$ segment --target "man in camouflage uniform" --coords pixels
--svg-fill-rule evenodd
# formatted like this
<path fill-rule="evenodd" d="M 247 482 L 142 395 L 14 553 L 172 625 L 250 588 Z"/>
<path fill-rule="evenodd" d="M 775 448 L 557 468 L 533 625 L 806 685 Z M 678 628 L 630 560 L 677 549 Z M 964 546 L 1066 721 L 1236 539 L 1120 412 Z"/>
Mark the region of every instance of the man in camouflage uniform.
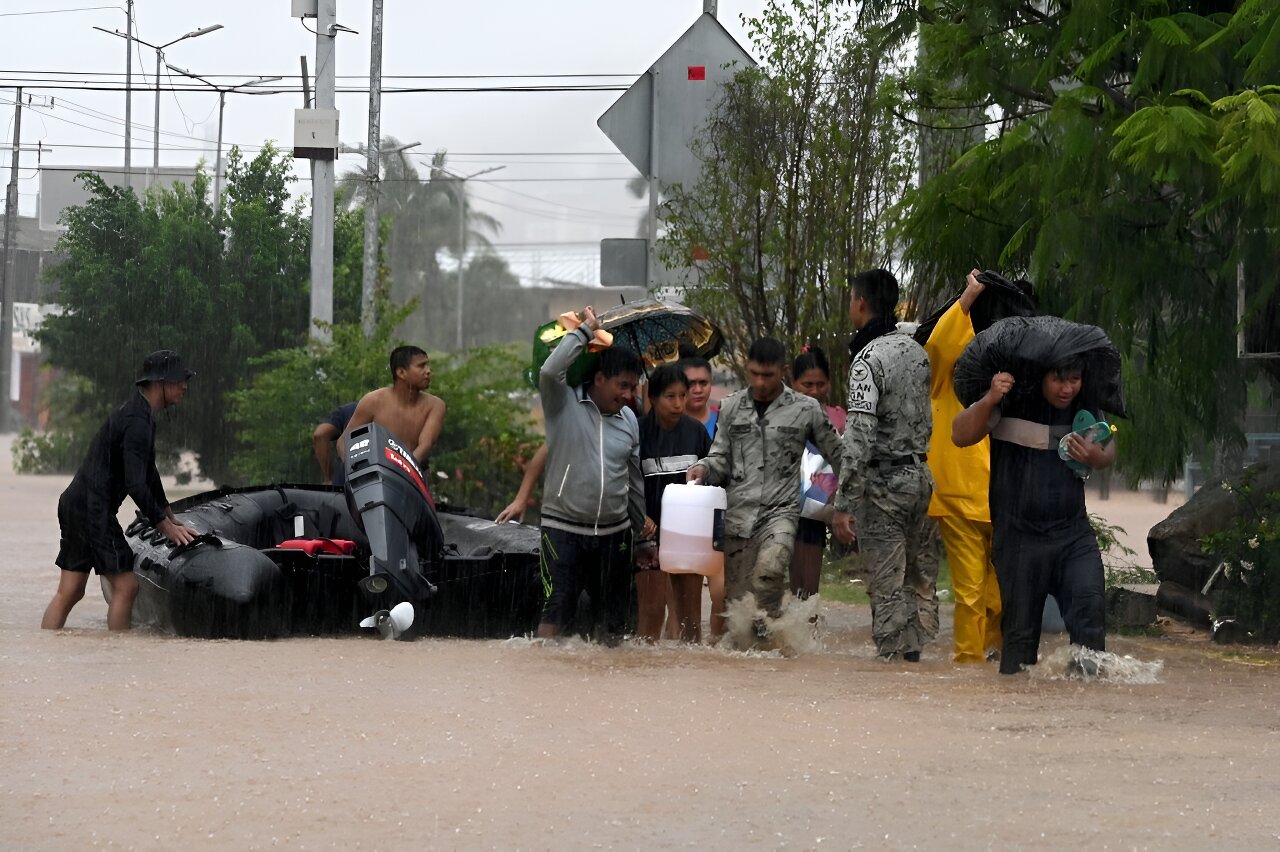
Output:
<path fill-rule="evenodd" d="M 843 440 L 843 462 L 835 504 L 834 532 L 848 544 L 856 534 L 867 571 L 876 650 L 881 659 L 919 661 L 922 646 L 936 634 L 937 537 L 927 511 L 934 483 L 925 461 L 932 428 L 929 360 L 924 350 L 910 335 L 897 331 L 894 314 L 898 299 L 898 283 L 888 271 L 878 269 L 857 274 L 852 281 L 850 315 L 857 332 L 850 350 L 854 359 L 849 373 L 848 418 Z"/>
<path fill-rule="evenodd" d="M 800 468 L 806 441 L 813 442 L 838 471 L 841 449 L 837 434 L 818 402 L 785 386 L 783 379 L 788 358 L 782 343 L 770 338 L 759 339 L 749 348 L 747 369 L 750 386 L 731 395 L 721 405 L 716 435 L 708 456 L 689 468 L 686 478 L 726 487 L 728 508 L 725 517 L 725 599 L 728 603 L 754 592 L 757 607 L 771 618 L 778 618 L 787 584 L 800 504 Z M 768 626 L 762 618 L 754 625 L 757 638 L 767 638 Z"/>

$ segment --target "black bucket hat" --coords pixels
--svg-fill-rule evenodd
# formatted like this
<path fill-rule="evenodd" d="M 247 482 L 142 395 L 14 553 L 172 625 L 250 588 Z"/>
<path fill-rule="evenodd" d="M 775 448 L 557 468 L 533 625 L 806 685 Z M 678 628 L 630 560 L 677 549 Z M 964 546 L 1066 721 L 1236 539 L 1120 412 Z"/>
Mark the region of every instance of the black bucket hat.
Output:
<path fill-rule="evenodd" d="M 136 380 L 135 384 L 140 385 L 152 382 L 181 382 L 189 380 L 197 374 L 183 366 L 181 356 L 174 350 L 159 350 L 150 354 L 144 359 L 141 371 L 142 375 Z"/>

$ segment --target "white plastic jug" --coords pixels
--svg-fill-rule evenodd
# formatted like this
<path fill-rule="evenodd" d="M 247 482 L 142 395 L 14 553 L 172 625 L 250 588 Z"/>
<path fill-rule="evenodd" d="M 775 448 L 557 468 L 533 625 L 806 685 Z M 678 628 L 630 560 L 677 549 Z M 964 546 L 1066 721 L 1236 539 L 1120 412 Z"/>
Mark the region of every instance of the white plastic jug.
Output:
<path fill-rule="evenodd" d="M 705 575 L 715 575 L 723 572 L 724 554 L 713 546 L 717 509 L 721 514 L 727 508 L 727 495 L 722 487 L 693 484 L 670 484 L 663 490 L 659 551 L 659 562 L 662 570 L 674 573 L 695 573 Z"/>

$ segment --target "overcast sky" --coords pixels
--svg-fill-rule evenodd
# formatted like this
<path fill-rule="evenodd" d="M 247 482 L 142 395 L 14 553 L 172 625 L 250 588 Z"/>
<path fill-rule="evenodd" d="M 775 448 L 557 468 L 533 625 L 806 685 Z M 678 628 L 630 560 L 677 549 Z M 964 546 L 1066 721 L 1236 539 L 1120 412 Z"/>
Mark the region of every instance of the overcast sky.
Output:
<path fill-rule="evenodd" d="M 422 160 L 436 149 L 447 149 L 451 166 L 464 175 L 497 165 L 506 168 L 469 184 L 474 202 L 505 224 L 498 245 L 580 244 L 585 252 L 602 237 L 632 236 L 645 204 L 627 194 L 624 183 L 636 173 L 595 124 L 621 92 L 598 92 L 412 93 L 383 95 L 382 134 L 421 143 Z M 545 84 L 629 85 L 702 14 L 702 0 L 485 0 L 467 3 L 430 3 L 384 0 L 383 85 L 479 86 Z M 302 54 L 314 76 L 315 37 L 290 15 L 290 0 L 228 0 L 212 3 L 136 0 L 135 33 L 156 45 L 217 22 L 225 29 L 169 46 L 164 59 L 227 86 L 262 75 L 287 78 L 275 86 L 298 87 Z M 124 5 L 93 8 L 102 0 L 0 0 L 0 32 L 3 36 L 0 83 L 13 86 L 21 78 L 122 81 L 126 42 L 91 28 L 125 29 Z M 67 91 L 29 82 L 25 91 L 41 103 L 55 97 L 54 108 L 23 109 L 22 145 L 46 144 L 43 162 L 57 165 L 122 166 L 124 92 Z M 189 166 L 202 155 L 212 164 L 217 120 L 217 95 L 191 91 L 161 94 L 161 166 Z M 293 110 L 303 104 L 297 91 L 262 95 L 228 94 L 224 123 L 224 147 L 236 142 L 252 152 L 267 138 L 291 149 Z M 338 21 L 360 34 L 338 36 L 338 83 L 365 88 L 369 77 L 370 0 L 338 0 Z M 155 51 L 145 47 L 133 55 L 133 165 L 151 164 Z M 367 94 L 337 94 L 343 143 L 354 145 L 366 141 Z M 739 16 L 759 14 L 764 0 L 720 0 L 718 18 L 744 47 L 751 48 Z M 37 153 L 24 150 L 19 175 L 21 213 L 35 215 Z M 0 89 L 2 180 L 8 182 L 14 89 Z M 528 75 L 507 79 L 393 80 L 392 75 Z M 300 192 L 310 194 L 309 171 L 304 160 L 295 167 Z M 348 154 L 339 160 L 339 174 L 358 165 L 363 158 Z M 539 75 L 622 75 L 564 80 Z M 190 81 L 165 71 L 161 84 Z M 12 14 L 76 8 L 56 14 Z"/>

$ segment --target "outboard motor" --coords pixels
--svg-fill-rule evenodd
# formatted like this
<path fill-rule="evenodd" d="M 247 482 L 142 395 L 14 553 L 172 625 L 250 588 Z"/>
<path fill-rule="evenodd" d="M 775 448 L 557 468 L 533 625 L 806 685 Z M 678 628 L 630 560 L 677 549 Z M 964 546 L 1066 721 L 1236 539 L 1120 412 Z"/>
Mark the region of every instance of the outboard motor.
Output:
<path fill-rule="evenodd" d="M 434 510 L 434 501 L 413 455 L 405 449 L 389 430 L 374 422 L 352 430 L 348 436 L 345 462 L 347 503 L 353 518 L 368 538 L 370 552 L 369 575 L 358 582 L 367 600 L 376 609 L 389 611 L 406 600 L 414 606 L 416 624 L 421 625 L 426 603 L 437 590 L 424 573 L 427 565 L 438 559 L 443 547 L 443 535 Z"/>

